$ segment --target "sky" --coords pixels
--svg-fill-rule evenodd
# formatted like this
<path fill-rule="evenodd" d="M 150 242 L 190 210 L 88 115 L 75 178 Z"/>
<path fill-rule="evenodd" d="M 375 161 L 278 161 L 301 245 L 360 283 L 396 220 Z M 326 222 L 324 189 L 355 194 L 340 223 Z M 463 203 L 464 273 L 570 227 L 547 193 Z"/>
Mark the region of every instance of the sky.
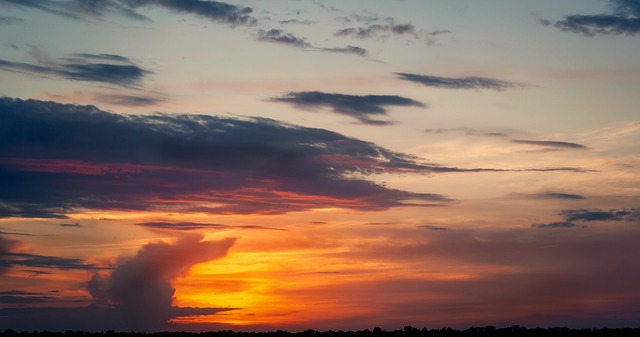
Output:
<path fill-rule="evenodd" d="M 276 0 L 272 1 L 142 0 L 0 0 L 0 327 L 17 330 L 238 331 L 397 329 L 409 325 L 420 328 L 495 326 L 640 327 L 640 112 L 640 0 L 483 0 Z"/>

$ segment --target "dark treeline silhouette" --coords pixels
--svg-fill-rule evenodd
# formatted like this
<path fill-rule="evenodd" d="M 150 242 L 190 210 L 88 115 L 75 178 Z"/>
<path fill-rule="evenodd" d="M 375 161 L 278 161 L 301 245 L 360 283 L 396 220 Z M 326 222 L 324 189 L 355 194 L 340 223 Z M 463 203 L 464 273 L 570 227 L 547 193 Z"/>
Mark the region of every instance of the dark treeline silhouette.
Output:
<path fill-rule="evenodd" d="M 479 327 L 473 327 L 463 330 L 457 330 L 449 328 L 436 329 L 418 328 L 407 326 L 400 330 L 387 331 L 377 327 L 372 330 L 367 329 L 356 331 L 318 331 L 310 329 L 300 332 L 290 332 L 281 330 L 266 332 L 238 332 L 230 330 L 225 330 L 214 332 L 156 332 L 152 333 L 140 332 L 117 332 L 110 330 L 103 332 L 88 332 L 68 330 L 64 332 L 38 331 L 31 331 L 17 332 L 11 329 L 0 332 L 0 337 L 25 337 L 29 336 L 46 337 L 172 337 L 309 337 L 419 337 L 533 337 L 543 336 L 548 337 L 594 337 L 621 336 L 635 337 L 640 336 L 640 328 L 610 328 L 588 329 L 572 329 L 564 327 L 544 328 L 528 328 L 517 325 L 511 327 L 497 328 L 493 326 Z"/>

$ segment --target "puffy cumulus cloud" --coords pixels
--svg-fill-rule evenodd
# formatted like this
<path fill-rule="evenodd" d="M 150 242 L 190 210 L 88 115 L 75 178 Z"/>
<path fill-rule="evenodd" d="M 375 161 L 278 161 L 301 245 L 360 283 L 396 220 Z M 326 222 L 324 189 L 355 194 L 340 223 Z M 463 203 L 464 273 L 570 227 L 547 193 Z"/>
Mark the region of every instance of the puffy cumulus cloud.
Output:
<path fill-rule="evenodd" d="M 409 192 L 388 188 L 364 179 L 368 175 L 382 173 L 478 172 L 485 169 L 464 169 L 421 163 L 418 158 L 390 151 L 370 143 L 325 130 L 301 127 L 261 118 L 239 119 L 200 115 L 122 115 L 105 112 L 93 106 L 67 105 L 43 101 L 0 98 L 0 154 L 0 185 L 0 217 L 36 217 L 65 218 L 66 214 L 78 208 L 110 210 L 157 210 L 181 212 L 201 212 L 213 214 L 273 214 L 327 207 L 339 207 L 360 210 L 378 210 L 404 206 L 446 205 L 451 199 L 437 194 Z"/>
<path fill-rule="evenodd" d="M 235 240 L 230 238 L 218 241 L 202 241 L 202 235 L 187 235 L 170 244 L 161 242 L 147 244 L 133 257 L 118 264 L 109 275 L 95 274 L 87 286 L 95 305 L 106 308 L 113 308 L 118 315 L 124 320 L 126 325 L 136 330 L 157 329 L 166 323 L 169 319 L 186 314 L 213 314 L 221 310 L 216 308 L 202 308 L 198 310 L 174 307 L 172 303 L 175 290 L 171 285 L 178 277 L 186 275 L 189 269 L 196 264 L 221 258 L 225 256 Z"/>
<path fill-rule="evenodd" d="M 159 242 L 147 244 L 141 248 L 135 256 L 121 259 L 110 271 L 97 272 L 85 286 L 91 295 L 90 305 L 82 307 L 40 307 L 25 305 L 46 301 L 61 303 L 60 299 L 17 293 L 7 294 L 16 305 L 0 308 L 0 315 L 11 320 L 13 330 L 51 330 L 56 331 L 69 330 L 103 331 L 109 329 L 113 330 L 158 331 L 170 329 L 172 324 L 168 322 L 171 318 L 195 315 L 212 315 L 229 309 L 216 308 L 178 307 L 173 305 L 173 297 L 175 290 L 172 285 L 176 279 L 185 275 L 196 264 L 223 258 L 236 240 L 232 238 L 215 241 L 202 241 L 202 235 L 184 235 L 171 243 Z"/>
<path fill-rule="evenodd" d="M 599 34 L 604 35 L 635 35 L 640 33 L 640 3 L 636 0 L 610 0 L 609 2 L 612 9 L 612 13 L 589 15 L 571 15 L 567 16 L 562 20 L 552 23 L 552 21 L 544 19 L 539 21 L 544 25 L 552 25 L 561 30 L 592 37 Z"/>
<path fill-rule="evenodd" d="M 122 56 L 109 54 L 77 54 L 70 58 L 58 59 L 52 59 L 36 48 L 32 48 L 32 54 L 36 57 L 37 63 L 14 62 L 0 59 L 0 70 L 8 71 L 21 72 L 39 76 L 48 76 L 73 80 L 103 83 L 128 87 L 135 86 L 139 86 L 144 78 L 152 72 L 139 67 L 127 58 Z"/>
<path fill-rule="evenodd" d="M 364 124 L 377 125 L 387 125 L 392 123 L 390 122 L 377 120 L 370 117 L 376 115 L 387 116 L 387 106 L 407 106 L 426 107 L 425 104 L 405 97 L 394 95 L 368 95 L 362 96 L 320 92 L 316 91 L 310 91 L 308 92 L 291 92 L 279 97 L 273 98 L 271 101 L 289 103 L 302 108 L 322 108 L 326 107 L 330 108 L 335 112 L 351 116 Z"/>
<path fill-rule="evenodd" d="M 135 11 L 141 7 L 161 7 L 175 12 L 189 14 L 216 22 L 225 23 L 232 26 L 243 25 L 256 25 L 258 20 L 251 16 L 253 10 L 248 7 L 240 7 L 217 1 L 195 0 L 104 0 L 98 1 L 76 0 L 63 1 L 49 0 L 1 0 L 0 5 L 10 5 L 25 8 L 35 9 L 76 20 L 86 20 L 87 18 L 100 19 L 107 15 L 120 15 L 136 20 L 151 21 L 148 17 Z"/>
<path fill-rule="evenodd" d="M 501 91 L 501 90 L 524 87 L 524 84 L 513 82 L 490 78 L 473 76 L 458 78 L 439 77 L 435 76 L 404 73 L 395 73 L 401 79 L 417 83 L 425 86 L 452 89 L 488 89 Z"/>

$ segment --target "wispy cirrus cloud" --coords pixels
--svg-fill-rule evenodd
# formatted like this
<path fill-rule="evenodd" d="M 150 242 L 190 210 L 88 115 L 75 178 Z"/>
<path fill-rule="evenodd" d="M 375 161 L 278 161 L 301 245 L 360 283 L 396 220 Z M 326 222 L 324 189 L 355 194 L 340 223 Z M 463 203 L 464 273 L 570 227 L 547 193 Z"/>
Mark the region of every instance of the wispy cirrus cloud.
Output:
<path fill-rule="evenodd" d="M 73 269 L 88 270 L 97 270 L 102 268 L 93 264 L 85 263 L 82 259 L 66 258 L 51 256 L 35 254 L 28 252 L 22 246 L 22 242 L 18 240 L 10 239 L 0 236 L 0 275 L 5 273 L 13 267 L 43 268 L 48 269 L 56 269 L 69 270 Z"/>
<path fill-rule="evenodd" d="M 427 75 L 422 75 L 406 73 L 395 73 L 399 78 L 426 86 L 433 87 L 451 89 L 486 89 L 502 91 L 507 89 L 520 88 L 525 86 L 524 84 L 496 79 L 490 78 L 472 76 L 457 78 L 440 77 Z"/>
<path fill-rule="evenodd" d="M 353 14 L 345 17 L 339 18 L 337 19 L 346 24 L 351 25 L 351 27 L 341 29 L 334 33 L 334 36 L 343 37 L 352 37 L 362 39 L 368 39 L 372 38 L 383 39 L 392 35 L 407 35 L 415 38 L 419 38 L 419 33 L 417 28 L 411 23 L 399 23 L 392 17 L 384 17 Z M 358 27 L 354 27 L 354 23 L 361 25 Z"/>
<path fill-rule="evenodd" d="M 587 149 L 588 147 L 584 145 L 576 143 L 560 141 L 551 141 L 543 140 L 545 141 L 533 140 L 515 139 L 510 141 L 514 143 L 546 147 L 564 149 Z"/>
<path fill-rule="evenodd" d="M 612 13 L 607 13 L 592 15 L 570 15 L 561 20 L 553 22 L 551 20 L 541 19 L 540 22 L 544 25 L 552 25 L 560 30 L 580 34 L 591 37 L 598 35 L 628 35 L 632 36 L 640 33 L 640 3 L 635 0 L 609 0 Z"/>
<path fill-rule="evenodd" d="M 236 226 L 220 224 L 208 223 L 180 222 L 166 222 L 159 221 L 155 222 L 150 222 L 136 223 L 136 225 L 152 230 L 171 231 L 187 231 L 209 229 L 227 230 L 228 229 L 244 229 L 267 230 L 273 230 L 284 231 L 284 229 L 254 225 L 242 225 Z"/>
<path fill-rule="evenodd" d="M 0 70 L 19 72 L 26 73 L 36 76 L 47 76 L 72 80 L 104 83 L 127 87 L 132 87 L 139 86 L 145 77 L 153 72 L 141 68 L 126 57 L 108 54 L 75 54 L 72 58 L 52 59 L 39 50 L 35 49 L 31 51 L 35 56 L 37 63 L 30 63 L 9 61 L 0 59 Z"/>
<path fill-rule="evenodd" d="M 337 47 L 335 48 L 317 46 L 311 43 L 305 38 L 297 36 L 289 32 L 287 32 L 281 29 L 273 29 L 267 30 L 261 29 L 256 32 L 255 36 L 258 41 L 281 44 L 299 48 L 318 51 L 333 52 L 358 55 L 359 56 L 367 56 L 367 50 L 356 46 Z"/>
<path fill-rule="evenodd" d="M 587 228 L 587 226 L 579 224 L 569 221 L 562 221 L 558 222 L 554 222 L 542 224 L 532 224 L 531 227 L 534 228 Z"/>
<path fill-rule="evenodd" d="M 84 21 L 89 18 L 102 20 L 106 15 L 118 15 L 141 21 L 151 21 L 148 17 L 135 10 L 141 7 L 158 7 L 181 13 L 189 14 L 216 22 L 223 23 L 233 26 L 243 25 L 250 26 L 257 24 L 257 19 L 251 16 L 253 10 L 249 7 L 241 7 L 218 1 L 192 0 L 109 0 L 95 1 L 73 0 L 66 1 L 44 0 L 1 0 L 0 5 L 10 5 L 18 7 L 35 9 L 76 20 Z"/>
<path fill-rule="evenodd" d="M 576 194 L 569 193 L 551 192 L 544 193 L 526 194 L 519 193 L 513 195 L 520 198 L 541 199 L 554 199 L 575 200 L 582 200 L 586 199 L 584 196 Z"/>
<path fill-rule="evenodd" d="M 306 92 L 290 92 L 280 97 L 272 98 L 271 101 L 278 102 L 289 103 L 299 107 L 316 109 L 319 108 L 330 108 L 334 112 L 351 116 L 364 124 L 375 125 L 385 125 L 392 124 L 392 122 L 376 120 L 371 118 L 371 116 L 387 116 L 387 107 L 392 106 L 412 106 L 426 108 L 426 104 L 405 97 L 394 95 L 368 95 L 362 96 L 333 93 L 328 93 L 316 91 L 310 91 Z"/>

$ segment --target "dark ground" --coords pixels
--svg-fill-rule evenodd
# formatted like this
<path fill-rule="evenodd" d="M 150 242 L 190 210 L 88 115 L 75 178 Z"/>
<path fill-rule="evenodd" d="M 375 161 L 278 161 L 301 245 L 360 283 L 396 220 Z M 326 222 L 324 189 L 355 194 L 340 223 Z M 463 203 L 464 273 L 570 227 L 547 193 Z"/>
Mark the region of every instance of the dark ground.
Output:
<path fill-rule="evenodd" d="M 44 337 L 126 337 L 130 336 L 143 337 L 267 337 L 388 337 L 517 337 L 535 337 L 539 336 L 552 337 L 592 337 L 609 336 L 640 337 L 640 328 L 622 328 L 610 329 L 606 328 L 594 329 L 571 329 L 562 327 L 550 328 L 529 328 L 517 326 L 498 328 L 492 326 L 482 327 L 473 327 L 463 330 L 456 330 L 448 328 L 438 329 L 415 328 L 407 325 L 403 330 L 386 331 L 376 327 L 372 330 L 348 331 L 317 331 L 309 329 L 303 332 L 293 333 L 281 330 L 269 332 L 235 332 L 230 330 L 213 332 L 194 333 L 184 332 L 158 332 L 154 333 L 132 332 L 116 332 L 111 330 L 104 332 L 85 332 L 68 330 L 64 332 L 35 331 L 31 332 L 18 332 L 8 329 L 0 333 L 0 337 L 27 337 L 31 336 Z"/>

